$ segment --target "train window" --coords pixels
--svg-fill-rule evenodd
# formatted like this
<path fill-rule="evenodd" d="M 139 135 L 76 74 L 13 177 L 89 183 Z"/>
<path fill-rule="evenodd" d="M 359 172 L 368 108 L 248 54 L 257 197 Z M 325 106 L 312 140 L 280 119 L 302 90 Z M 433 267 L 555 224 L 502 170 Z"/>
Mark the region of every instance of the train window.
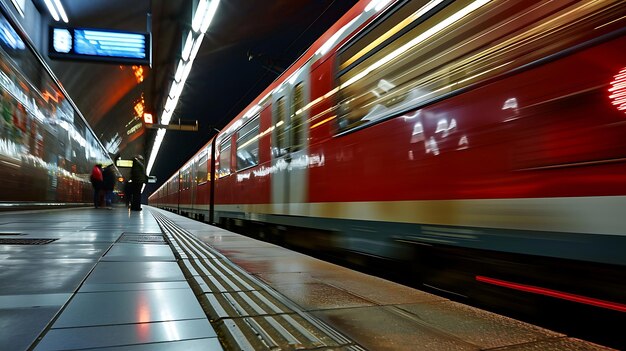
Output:
<path fill-rule="evenodd" d="M 186 169 L 182 171 L 182 190 L 186 190 L 189 189 L 189 168 Z"/>
<path fill-rule="evenodd" d="M 252 120 L 241 128 L 237 133 L 236 146 L 237 144 L 237 170 L 240 170 L 257 165 L 259 161 L 258 159 L 259 153 L 259 119 L 258 116 Z"/>
<path fill-rule="evenodd" d="M 302 149 L 303 145 L 303 135 L 302 137 L 304 119 L 302 115 L 302 110 L 304 107 L 304 87 L 303 83 L 299 83 L 294 87 L 292 105 L 291 128 L 291 133 L 292 147 L 291 151 L 297 151 Z"/>
<path fill-rule="evenodd" d="M 275 125 L 273 143 L 273 153 L 274 157 L 283 155 L 287 153 L 287 145 L 286 122 L 286 108 L 285 99 L 286 98 L 282 97 L 276 101 L 275 120 Z"/>
<path fill-rule="evenodd" d="M 196 180 L 198 184 L 199 184 L 203 183 L 207 181 L 208 172 L 207 165 L 207 152 L 203 152 L 200 156 L 197 162 L 198 166 L 196 174 Z"/>
<path fill-rule="evenodd" d="M 366 54 L 376 48 L 385 45 L 406 30 L 408 26 L 405 22 L 411 20 L 409 18 L 431 0 L 421 0 L 417 1 L 410 1 L 405 5 L 390 14 L 389 17 L 379 23 L 367 33 L 367 38 L 376 38 L 373 40 L 358 40 L 352 43 L 338 53 L 339 71 L 343 70 L 367 57 Z"/>
<path fill-rule="evenodd" d="M 341 132 L 365 125 L 369 125 L 437 101 L 505 73 L 529 64 L 540 63 L 542 58 L 555 54 L 602 34 L 617 29 L 615 24 L 619 13 L 614 7 L 626 7 L 625 2 L 619 5 L 596 2 L 580 2 L 571 0 L 548 3 L 527 1 L 513 2 L 478 2 L 471 0 L 463 0 L 450 3 L 442 8 L 428 9 L 430 2 L 422 1 L 403 2 L 390 14 L 382 17 L 369 31 L 357 37 L 340 52 L 337 73 L 341 101 L 338 107 L 338 125 Z"/>
<path fill-rule="evenodd" d="M 230 137 L 224 139 L 220 145 L 219 161 L 218 178 L 231 174 L 231 141 Z"/>
<path fill-rule="evenodd" d="M 178 190 L 178 186 L 177 177 L 175 178 L 171 178 L 169 182 L 168 183 L 168 187 L 171 193 L 179 191 Z"/>

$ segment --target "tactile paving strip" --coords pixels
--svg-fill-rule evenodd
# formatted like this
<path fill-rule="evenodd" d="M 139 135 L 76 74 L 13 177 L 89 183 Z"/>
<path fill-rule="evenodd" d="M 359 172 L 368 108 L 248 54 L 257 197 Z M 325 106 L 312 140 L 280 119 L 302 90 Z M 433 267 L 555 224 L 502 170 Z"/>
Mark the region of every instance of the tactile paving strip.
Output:
<path fill-rule="evenodd" d="M 230 261 L 217 251 L 199 240 L 169 219 L 157 212 L 152 212 L 172 246 L 182 269 L 190 283 L 225 348 L 231 350 L 344 350 L 363 351 L 363 348 L 323 322 L 304 311 L 300 307 Z"/>

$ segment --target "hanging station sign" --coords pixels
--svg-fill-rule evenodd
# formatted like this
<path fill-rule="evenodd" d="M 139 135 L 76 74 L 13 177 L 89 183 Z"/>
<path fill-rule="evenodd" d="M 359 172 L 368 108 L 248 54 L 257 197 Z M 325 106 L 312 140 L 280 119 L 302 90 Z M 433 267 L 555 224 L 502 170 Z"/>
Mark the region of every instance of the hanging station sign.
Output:
<path fill-rule="evenodd" d="M 104 29 L 79 28 L 50 26 L 49 31 L 48 54 L 51 59 L 56 59 L 105 62 L 117 64 L 149 65 L 151 56 L 150 51 L 150 37 L 149 33 L 132 32 Z"/>

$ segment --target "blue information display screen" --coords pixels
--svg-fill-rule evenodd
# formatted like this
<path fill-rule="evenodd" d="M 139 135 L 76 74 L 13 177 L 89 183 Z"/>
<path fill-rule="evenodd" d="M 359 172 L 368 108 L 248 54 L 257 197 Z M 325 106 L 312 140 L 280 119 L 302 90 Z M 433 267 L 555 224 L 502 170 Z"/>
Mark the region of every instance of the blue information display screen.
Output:
<path fill-rule="evenodd" d="M 53 59 L 84 60 L 92 61 L 109 62 L 119 64 L 133 64 L 146 65 L 150 63 L 150 36 L 146 33 L 127 32 L 103 29 L 72 28 L 64 27 L 51 27 L 49 33 L 49 57 Z"/>

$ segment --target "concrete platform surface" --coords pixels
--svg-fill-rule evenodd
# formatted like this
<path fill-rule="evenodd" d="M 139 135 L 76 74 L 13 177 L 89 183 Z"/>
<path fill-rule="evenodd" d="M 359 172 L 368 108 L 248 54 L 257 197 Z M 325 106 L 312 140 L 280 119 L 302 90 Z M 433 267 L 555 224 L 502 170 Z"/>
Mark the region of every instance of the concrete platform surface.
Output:
<path fill-rule="evenodd" d="M 90 208 L 6 213 L 0 213 L 0 240 L 0 251 L 0 350 L 157 350 L 428 350 L 609 350 L 601 346 L 575 339 L 532 325 L 470 307 L 421 291 L 368 275 L 148 206 L 142 212 L 131 212 L 121 206 L 111 211 Z"/>

